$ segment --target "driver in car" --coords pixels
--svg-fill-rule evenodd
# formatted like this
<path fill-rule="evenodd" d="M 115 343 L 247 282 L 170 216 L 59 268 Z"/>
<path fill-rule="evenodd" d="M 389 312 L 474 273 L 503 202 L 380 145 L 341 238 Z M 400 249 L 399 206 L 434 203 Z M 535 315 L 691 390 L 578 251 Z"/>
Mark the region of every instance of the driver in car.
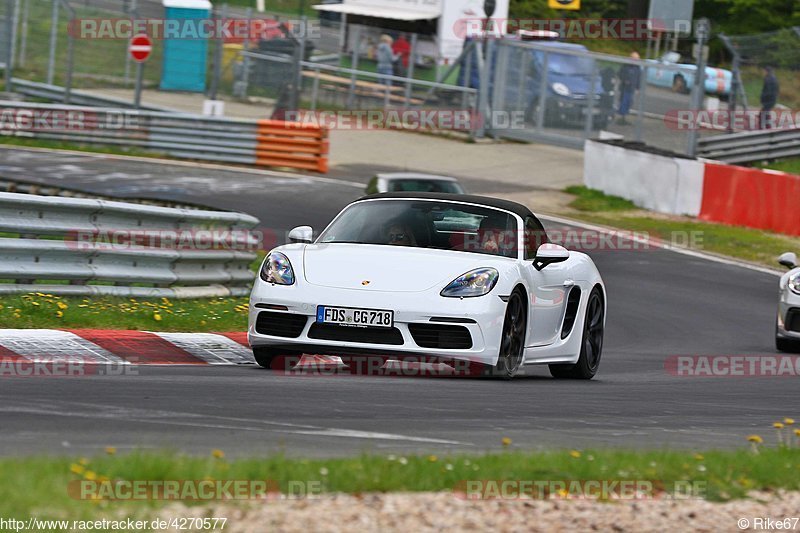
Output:
<path fill-rule="evenodd" d="M 407 225 L 399 223 L 393 223 L 388 226 L 386 243 L 390 245 L 403 246 L 416 246 L 417 244 L 413 234 Z"/>

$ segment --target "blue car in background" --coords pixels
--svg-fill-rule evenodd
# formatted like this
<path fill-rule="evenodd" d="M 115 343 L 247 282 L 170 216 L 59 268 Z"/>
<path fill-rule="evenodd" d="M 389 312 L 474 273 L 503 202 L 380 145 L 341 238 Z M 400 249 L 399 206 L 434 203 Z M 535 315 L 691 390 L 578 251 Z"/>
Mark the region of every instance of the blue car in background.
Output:
<path fill-rule="evenodd" d="M 697 66 L 689 63 L 680 63 L 681 55 L 677 52 L 672 51 L 665 53 L 659 60 L 647 60 L 648 63 L 653 63 L 657 65 L 675 65 L 681 67 L 682 71 L 670 70 L 656 66 L 647 68 L 647 83 L 656 86 L 669 88 L 676 92 L 685 94 L 690 92 L 693 86 Z M 705 66 L 705 93 L 725 97 L 730 95 L 732 83 L 732 71 L 715 67 Z"/>
<path fill-rule="evenodd" d="M 547 57 L 544 126 L 582 126 L 585 122 L 590 100 L 592 99 L 593 128 L 604 128 L 614 117 L 614 92 L 612 80 L 615 74 L 599 72 L 595 60 L 590 57 L 567 54 L 558 51 L 588 51 L 584 45 L 551 41 L 537 43 L 538 47 L 527 51 L 531 56 L 524 70 L 520 65 L 524 63 L 516 58 L 509 60 L 505 68 L 504 101 L 506 106 L 515 102 L 524 109 L 526 121 L 532 124 L 536 122 L 539 111 L 542 82 L 545 66 L 545 54 Z M 479 74 L 476 61 L 471 61 L 469 67 L 462 66 L 457 83 L 462 86 L 468 81 L 470 87 L 479 88 Z M 498 66 L 495 55 L 493 66 Z"/>

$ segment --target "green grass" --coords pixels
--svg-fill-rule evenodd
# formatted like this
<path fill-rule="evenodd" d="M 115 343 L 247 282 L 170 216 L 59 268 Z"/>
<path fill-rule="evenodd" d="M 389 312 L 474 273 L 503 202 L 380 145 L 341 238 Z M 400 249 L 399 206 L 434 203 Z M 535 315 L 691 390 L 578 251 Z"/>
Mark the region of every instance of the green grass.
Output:
<path fill-rule="evenodd" d="M 577 211 L 567 214 L 571 218 L 637 232 L 645 232 L 650 236 L 679 245 L 688 245 L 695 249 L 737 258 L 777 268 L 776 258 L 783 252 L 800 249 L 800 238 L 754 229 L 700 221 L 692 218 L 660 215 L 639 209 L 626 199 L 608 195 L 582 186 L 568 187 L 565 191 L 577 197 L 569 206 Z"/>
<path fill-rule="evenodd" d="M 650 481 L 655 489 L 670 491 L 680 482 L 695 482 L 706 499 L 719 501 L 745 497 L 752 490 L 800 490 L 800 448 L 764 448 L 757 454 L 748 450 L 704 452 L 700 454 L 683 451 L 636 451 L 600 450 L 536 452 L 508 451 L 486 455 L 396 456 L 365 455 L 353 458 L 331 459 L 289 459 L 280 455 L 227 461 L 218 450 L 216 456 L 198 457 L 169 452 L 138 451 L 127 455 L 100 455 L 90 458 L 44 457 L 0 458 L 0 516 L 21 518 L 27 516 L 79 519 L 102 516 L 141 516 L 170 503 L 162 501 L 86 501 L 68 495 L 68 483 L 80 480 L 262 480 L 286 493 L 292 482 L 312 482 L 323 492 L 354 493 L 400 491 L 455 491 L 467 481 L 512 480 L 528 481 L 615 480 Z"/>
<path fill-rule="evenodd" d="M 70 328 L 207 332 L 212 331 L 245 331 L 247 326 L 247 312 L 248 298 L 212 298 L 179 300 L 107 297 L 62 297 L 41 293 L 0 296 L 0 322 L 3 328 Z"/>
<path fill-rule="evenodd" d="M 758 165 L 761 168 L 766 168 L 785 172 L 800 175 L 800 158 L 791 158 L 772 162 L 766 164 Z"/>

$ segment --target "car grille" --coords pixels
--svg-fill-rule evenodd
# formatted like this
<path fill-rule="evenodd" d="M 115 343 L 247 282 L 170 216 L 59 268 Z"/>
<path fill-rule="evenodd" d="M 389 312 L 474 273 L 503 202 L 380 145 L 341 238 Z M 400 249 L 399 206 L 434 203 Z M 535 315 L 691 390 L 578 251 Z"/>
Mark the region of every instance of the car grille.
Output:
<path fill-rule="evenodd" d="M 793 332 L 800 332 L 800 308 L 791 308 L 787 313 L 785 323 L 785 330 Z"/>
<path fill-rule="evenodd" d="M 470 333 L 466 327 L 460 326 L 433 324 L 409 324 L 409 330 L 414 340 L 418 346 L 426 348 L 451 349 L 468 349 L 472 347 L 472 341 Z"/>
<path fill-rule="evenodd" d="M 256 332 L 261 334 L 280 337 L 295 338 L 300 336 L 304 328 L 308 318 L 307 316 L 293 313 L 271 312 L 260 312 L 257 317 L 255 326 Z"/>
<path fill-rule="evenodd" d="M 308 334 L 308 338 L 346 342 L 392 345 L 402 345 L 404 342 L 401 332 L 396 328 L 369 328 L 320 324 L 315 322 L 310 328 Z"/>

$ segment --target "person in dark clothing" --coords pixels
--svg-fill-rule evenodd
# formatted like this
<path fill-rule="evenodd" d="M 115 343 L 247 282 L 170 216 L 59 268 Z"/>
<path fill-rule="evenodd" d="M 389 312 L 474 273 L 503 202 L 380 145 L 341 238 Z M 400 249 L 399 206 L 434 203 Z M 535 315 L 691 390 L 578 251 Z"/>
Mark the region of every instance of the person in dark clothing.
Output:
<path fill-rule="evenodd" d="M 620 97 L 618 113 L 620 117 L 617 124 L 626 125 L 628 124 L 626 117 L 630 110 L 634 96 L 640 85 L 640 70 L 639 66 L 626 64 L 620 69 Z M 635 51 L 631 53 L 630 57 L 637 60 L 641 57 Z"/>
<path fill-rule="evenodd" d="M 776 104 L 779 93 L 779 84 L 771 66 L 764 67 L 765 74 L 764 81 L 761 93 L 760 100 L 762 107 L 760 114 L 760 129 L 770 129 L 772 125 L 771 113 Z"/>

